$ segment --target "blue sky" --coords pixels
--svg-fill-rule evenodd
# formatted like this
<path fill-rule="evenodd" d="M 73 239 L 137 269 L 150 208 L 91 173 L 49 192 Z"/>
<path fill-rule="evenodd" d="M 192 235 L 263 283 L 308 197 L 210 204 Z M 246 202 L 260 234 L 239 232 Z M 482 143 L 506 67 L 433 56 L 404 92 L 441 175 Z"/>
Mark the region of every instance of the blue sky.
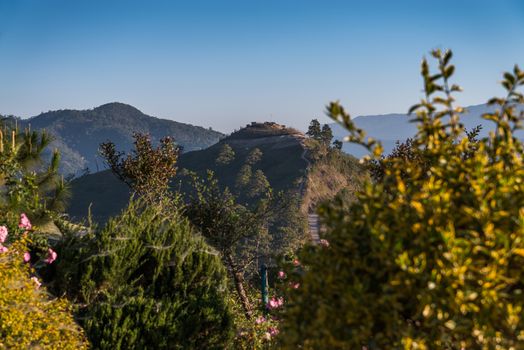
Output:
<path fill-rule="evenodd" d="M 355 116 L 361 115 L 405 112 L 420 96 L 419 60 L 433 48 L 453 48 L 457 69 L 456 80 L 466 89 L 458 101 L 465 105 L 484 103 L 489 97 L 503 93 L 497 84 L 503 72 L 517 63 L 524 67 L 524 0 L 439 0 L 338 1 L 332 0 L 188 0 L 184 1 L 126 0 L 0 0 L 0 113 L 30 117 L 43 111 L 66 108 L 83 109 L 114 101 L 128 103 L 151 115 L 207 126 L 227 132 L 253 121 L 271 120 L 304 129 L 313 116 L 327 121 L 323 114 L 324 107 L 329 101 L 339 99 Z"/>

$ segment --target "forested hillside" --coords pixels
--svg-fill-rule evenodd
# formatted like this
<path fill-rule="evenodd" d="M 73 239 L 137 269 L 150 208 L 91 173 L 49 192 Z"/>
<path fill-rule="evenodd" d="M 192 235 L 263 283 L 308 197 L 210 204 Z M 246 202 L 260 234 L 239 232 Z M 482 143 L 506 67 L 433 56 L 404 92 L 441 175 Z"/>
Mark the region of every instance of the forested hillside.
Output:
<path fill-rule="evenodd" d="M 165 136 L 170 136 L 186 151 L 204 149 L 217 142 L 224 135 L 219 132 L 201 127 L 165 119 L 156 118 L 145 114 L 132 106 L 121 103 L 109 103 L 90 110 L 66 110 L 50 111 L 28 119 L 18 121 L 24 126 L 29 126 L 33 129 L 40 130 L 44 129 L 56 138 L 51 147 L 60 149 L 62 155 L 61 172 L 65 174 L 73 174 L 77 175 L 88 169 L 91 173 L 103 169 L 103 165 L 98 153 L 100 143 L 111 140 L 118 144 L 123 151 L 128 151 L 132 145 L 132 136 L 134 132 L 141 132 L 148 133 L 154 142 Z"/>
<path fill-rule="evenodd" d="M 204 178 L 208 170 L 213 171 L 221 187 L 227 187 L 238 194 L 241 201 L 251 203 L 262 186 L 270 186 L 275 193 L 280 191 L 292 192 L 308 200 L 304 207 L 311 209 L 319 202 L 331 198 L 344 187 L 354 189 L 362 179 L 361 168 L 355 158 L 340 152 L 330 153 L 321 147 L 317 141 L 296 130 L 274 123 L 253 123 L 226 137 L 216 144 L 206 149 L 181 154 L 178 161 L 178 174 L 172 185 L 174 189 L 186 193 L 191 190 L 191 180 L 187 173 L 194 172 Z M 72 182 L 72 197 L 68 212 L 74 218 L 79 219 L 87 216 L 87 209 L 91 204 L 91 210 L 94 220 L 106 221 L 109 216 L 117 214 L 126 204 L 129 196 L 129 189 L 108 170 L 80 177 Z"/>

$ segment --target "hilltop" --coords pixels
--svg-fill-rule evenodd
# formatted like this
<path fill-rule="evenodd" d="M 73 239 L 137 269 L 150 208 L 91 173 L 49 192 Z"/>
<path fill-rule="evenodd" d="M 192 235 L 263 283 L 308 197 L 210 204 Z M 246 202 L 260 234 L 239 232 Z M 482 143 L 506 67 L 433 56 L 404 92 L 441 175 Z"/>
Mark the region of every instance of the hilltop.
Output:
<path fill-rule="evenodd" d="M 320 202 L 333 196 L 345 187 L 352 189 L 357 188 L 352 183 L 359 182 L 362 176 L 358 163 L 354 157 L 338 152 L 337 155 L 319 154 L 314 145 L 302 132 L 274 123 L 252 123 L 221 140 L 216 144 L 203 150 L 188 152 L 181 155 L 178 162 L 179 174 L 174 185 L 184 193 L 189 189 L 188 178 L 182 175 L 187 169 L 203 176 L 208 169 L 213 171 L 222 186 L 234 189 L 236 179 L 249 153 L 257 147 L 263 155 L 253 168 L 263 172 L 274 191 L 284 191 L 298 194 L 303 200 L 303 212 L 311 211 Z M 92 213 L 95 220 L 104 221 L 110 216 L 119 212 L 124 206 L 129 196 L 129 190 L 109 170 L 80 177 L 72 182 L 73 195 L 69 213 L 74 218 L 86 217 L 88 207 L 92 202 Z M 225 144 L 234 151 L 234 158 L 226 165 L 215 162 Z"/>
<path fill-rule="evenodd" d="M 216 131 L 174 121 L 150 116 L 127 104 L 114 102 L 106 104 L 87 110 L 73 110 L 69 109 L 46 112 L 34 117 L 20 121 L 25 126 L 29 126 L 33 129 L 44 129 L 56 138 L 51 148 L 59 148 L 62 155 L 62 173 L 67 174 L 79 174 L 87 168 L 93 173 L 104 167 L 98 155 L 98 148 L 101 143 L 111 139 L 124 151 L 131 149 L 133 132 L 149 133 L 154 142 L 165 136 L 170 136 L 187 151 L 203 149 L 217 142 L 224 135 Z"/>

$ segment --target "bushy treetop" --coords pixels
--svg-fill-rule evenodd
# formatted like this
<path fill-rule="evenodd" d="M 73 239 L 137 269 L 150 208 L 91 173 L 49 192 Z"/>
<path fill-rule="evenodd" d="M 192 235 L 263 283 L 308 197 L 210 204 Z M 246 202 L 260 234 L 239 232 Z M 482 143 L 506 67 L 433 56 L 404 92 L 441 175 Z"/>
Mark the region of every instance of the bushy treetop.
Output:
<path fill-rule="evenodd" d="M 484 115 L 485 119 L 493 121 L 496 127 L 487 137 L 476 141 L 468 137 L 460 120 L 463 109 L 456 105 L 453 93 L 461 89 L 450 81 L 455 67 L 450 64 L 451 52 L 432 51 L 439 70 L 433 75 L 426 59 L 422 63 L 425 96 L 411 111 L 418 126 L 418 134 L 411 140 L 410 150 L 414 157 L 387 157 L 380 160 L 382 148 L 378 141 L 365 138 L 365 133 L 354 125 L 348 113 L 336 102 L 328 106 L 328 115 L 343 125 L 349 132 L 347 140 L 360 143 L 369 149 L 372 157 L 385 164 L 382 175 L 374 182 L 368 182 L 356 203 L 349 205 L 338 199 L 321 210 L 330 247 L 310 247 L 300 256 L 306 272 L 300 279 L 301 287 L 291 293 L 282 340 L 285 348 L 361 349 L 519 349 L 524 342 L 524 188 L 523 143 L 513 133 L 522 126 L 523 115 L 516 107 L 524 102 L 524 96 L 516 90 L 524 84 L 524 72 L 517 67 L 510 73 L 505 74 L 502 84 L 507 90 L 507 97 L 491 99 L 489 103 L 496 106 L 496 111 Z"/>

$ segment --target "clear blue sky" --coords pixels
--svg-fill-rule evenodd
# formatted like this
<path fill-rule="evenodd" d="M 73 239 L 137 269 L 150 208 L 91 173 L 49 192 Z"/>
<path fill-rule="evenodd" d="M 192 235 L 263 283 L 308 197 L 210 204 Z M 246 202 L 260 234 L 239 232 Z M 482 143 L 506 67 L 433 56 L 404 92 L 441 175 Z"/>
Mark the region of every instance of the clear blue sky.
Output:
<path fill-rule="evenodd" d="M 354 1 L 316 0 L 187 0 L 183 1 L 127 0 L 0 0 L 0 113 L 29 117 L 48 110 L 68 108 L 83 109 L 114 101 L 130 103 L 148 114 L 215 128 L 222 131 L 230 131 L 252 121 L 272 120 L 304 129 L 312 116 L 327 121 L 323 114 L 325 103 L 339 98 L 354 115 L 405 112 L 420 96 L 419 62 L 434 47 L 451 48 L 455 51 L 458 82 L 466 89 L 459 100 L 465 105 L 483 103 L 491 96 L 502 92 L 497 83 L 503 72 L 517 63 L 524 67 L 524 0 L 418 0 Z"/>

